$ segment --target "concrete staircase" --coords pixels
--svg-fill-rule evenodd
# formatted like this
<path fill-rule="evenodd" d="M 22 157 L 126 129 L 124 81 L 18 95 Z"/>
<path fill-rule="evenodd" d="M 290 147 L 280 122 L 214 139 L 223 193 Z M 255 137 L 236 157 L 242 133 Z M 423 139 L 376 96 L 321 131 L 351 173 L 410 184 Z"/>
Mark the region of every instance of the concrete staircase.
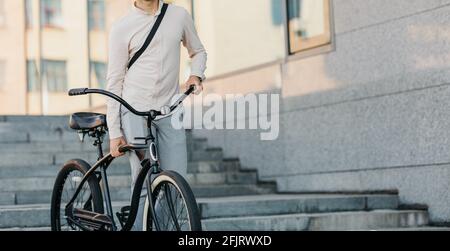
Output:
<path fill-rule="evenodd" d="M 198 199 L 205 230 L 366 230 L 389 229 L 435 230 L 427 227 L 429 223 L 427 211 L 417 209 L 399 210 L 399 197 L 393 194 L 277 194 L 275 183 L 260 182 L 256 171 L 242 168 L 238 159 L 225 159 L 222 150 L 217 148 L 209 148 L 206 139 L 197 139 L 188 133 L 189 158 L 188 179 Z M 83 158 L 92 163 L 96 160 L 95 151 L 90 142 L 79 143 L 77 134 L 67 128 L 68 117 L 35 117 L 5 116 L 0 118 L 0 229 L 7 230 L 48 230 L 50 219 L 49 207 L 52 187 L 58 170 L 65 161 L 74 158 Z M 130 196 L 130 172 L 126 157 L 122 158 L 109 169 L 112 197 L 115 206 L 125 205 Z"/>

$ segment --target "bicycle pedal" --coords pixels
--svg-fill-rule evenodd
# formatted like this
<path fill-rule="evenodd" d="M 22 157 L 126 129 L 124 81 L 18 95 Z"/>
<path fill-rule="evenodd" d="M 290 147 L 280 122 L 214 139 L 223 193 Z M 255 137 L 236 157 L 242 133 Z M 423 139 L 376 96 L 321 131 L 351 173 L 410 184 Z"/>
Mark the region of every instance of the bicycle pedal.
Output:
<path fill-rule="evenodd" d="M 128 220 L 130 214 L 131 208 L 131 206 L 124 206 L 126 207 L 121 208 L 120 212 L 117 212 L 116 215 L 119 220 L 120 223 L 123 228 L 125 224 Z"/>
<path fill-rule="evenodd" d="M 129 214 L 131 210 L 131 206 L 126 206 L 121 208 L 121 213 L 128 213 Z"/>

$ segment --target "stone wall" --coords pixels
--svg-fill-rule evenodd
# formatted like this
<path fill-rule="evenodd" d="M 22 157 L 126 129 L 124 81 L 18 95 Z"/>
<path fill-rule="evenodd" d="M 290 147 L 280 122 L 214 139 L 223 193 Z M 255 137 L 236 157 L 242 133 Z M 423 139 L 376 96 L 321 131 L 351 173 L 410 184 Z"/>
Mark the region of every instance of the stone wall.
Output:
<path fill-rule="evenodd" d="M 263 89 L 282 93 L 282 104 L 280 118 L 281 127 L 279 140 L 261 143 L 258 131 L 196 131 L 197 135 L 207 136 L 212 144 L 224 147 L 226 156 L 240 156 L 244 166 L 258 168 L 261 178 L 278 181 L 279 190 L 300 192 L 321 191 L 373 191 L 384 190 L 399 191 L 402 204 L 425 204 L 429 206 L 432 220 L 438 222 L 450 221 L 450 67 L 450 0 L 333 0 L 335 38 L 332 49 L 328 52 L 304 58 L 289 58 L 286 62 L 265 67 L 208 82 L 211 92 L 221 93 L 240 92 L 245 93 Z"/>

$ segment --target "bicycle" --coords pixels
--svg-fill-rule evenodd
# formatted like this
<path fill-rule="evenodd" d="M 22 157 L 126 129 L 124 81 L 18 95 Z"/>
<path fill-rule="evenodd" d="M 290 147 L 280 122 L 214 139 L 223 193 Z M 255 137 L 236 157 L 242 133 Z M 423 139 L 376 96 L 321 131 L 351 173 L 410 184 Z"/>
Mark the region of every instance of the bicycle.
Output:
<path fill-rule="evenodd" d="M 149 150 L 150 158 L 141 161 L 142 167 L 133 189 L 131 199 L 131 205 L 124 207 L 116 214 L 120 227 L 116 223 L 114 218 L 107 173 L 108 168 L 115 158 L 109 154 L 104 156 L 102 147 L 103 139 L 108 129 L 106 123 L 106 115 L 95 113 L 74 113 L 70 119 L 70 128 L 78 131 L 81 139 L 87 136 L 94 138 L 94 144 L 98 152 L 98 161 L 91 167 L 86 161 L 79 159 L 70 160 L 64 164 L 57 177 L 54 185 L 51 203 L 51 231 L 131 231 L 137 217 L 139 202 L 144 184 L 147 192 L 143 221 L 144 230 L 151 231 L 202 231 L 200 215 L 195 197 L 187 181 L 178 173 L 171 171 L 163 171 L 159 164 L 158 150 L 152 130 L 152 122 L 171 115 L 184 100 L 195 90 L 195 86 L 191 86 L 172 106 L 165 106 L 159 111 L 139 112 L 124 100 L 115 94 L 103 90 L 86 88 L 69 90 L 69 96 L 76 96 L 92 94 L 98 94 L 107 96 L 120 103 L 130 111 L 138 116 L 146 117 L 149 136 L 135 139 L 142 140 L 146 144 L 128 144 L 120 147 L 119 152 L 124 153 L 135 151 Z"/>

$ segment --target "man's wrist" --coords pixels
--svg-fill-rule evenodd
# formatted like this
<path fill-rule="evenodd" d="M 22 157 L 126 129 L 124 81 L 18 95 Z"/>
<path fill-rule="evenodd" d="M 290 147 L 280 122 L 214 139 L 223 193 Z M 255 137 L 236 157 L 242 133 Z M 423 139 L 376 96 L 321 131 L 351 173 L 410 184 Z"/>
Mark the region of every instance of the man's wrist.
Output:
<path fill-rule="evenodd" d="M 195 75 L 191 75 L 191 79 L 193 77 L 197 79 L 199 83 L 202 83 L 203 81 L 204 80 L 200 77 Z"/>
<path fill-rule="evenodd" d="M 109 131 L 109 136 L 110 140 L 114 140 L 119 139 L 123 137 L 123 134 L 122 134 L 120 129 L 110 128 Z"/>

